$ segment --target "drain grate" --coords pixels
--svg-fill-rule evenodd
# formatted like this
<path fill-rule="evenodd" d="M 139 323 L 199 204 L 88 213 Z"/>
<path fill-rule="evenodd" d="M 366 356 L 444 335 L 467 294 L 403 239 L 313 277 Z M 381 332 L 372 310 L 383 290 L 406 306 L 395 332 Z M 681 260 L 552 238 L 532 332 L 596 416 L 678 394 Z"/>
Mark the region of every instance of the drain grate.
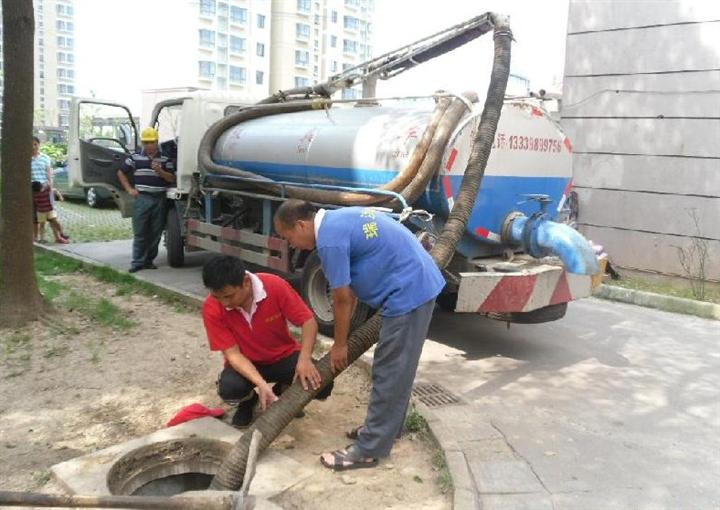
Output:
<path fill-rule="evenodd" d="M 448 405 L 457 404 L 461 403 L 460 399 L 438 384 L 430 383 L 416 383 L 412 391 L 412 395 L 429 408 L 436 408 Z"/>

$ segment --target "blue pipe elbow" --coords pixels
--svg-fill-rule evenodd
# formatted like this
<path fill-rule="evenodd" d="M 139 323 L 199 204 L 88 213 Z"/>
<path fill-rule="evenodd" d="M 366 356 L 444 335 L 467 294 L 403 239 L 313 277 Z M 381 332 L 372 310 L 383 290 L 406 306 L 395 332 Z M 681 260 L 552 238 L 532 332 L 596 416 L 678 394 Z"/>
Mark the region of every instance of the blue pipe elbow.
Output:
<path fill-rule="evenodd" d="M 522 216 L 517 217 L 512 220 L 511 228 L 507 230 L 510 243 L 520 244 L 525 252 L 536 258 L 552 255 L 559 257 L 568 272 L 577 274 L 592 275 L 598 272 L 599 268 L 597 259 L 591 244 L 578 232 L 569 226 L 549 220 L 546 215 L 535 215 L 530 217 Z"/>

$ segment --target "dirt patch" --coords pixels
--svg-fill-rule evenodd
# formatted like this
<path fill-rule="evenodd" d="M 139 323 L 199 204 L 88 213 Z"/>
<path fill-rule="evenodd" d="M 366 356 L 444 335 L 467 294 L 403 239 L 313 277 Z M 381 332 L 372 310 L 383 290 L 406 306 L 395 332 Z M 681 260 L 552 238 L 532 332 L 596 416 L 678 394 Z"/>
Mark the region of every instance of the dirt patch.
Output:
<path fill-rule="evenodd" d="M 182 407 L 194 402 L 227 409 L 226 421 L 233 411 L 217 397 L 214 382 L 221 367 L 220 354 L 209 352 L 200 315 L 176 308 L 154 298 L 137 294 L 118 296 L 115 288 L 82 273 L 52 277 L 59 290 L 55 302 L 56 313 L 51 319 L 17 330 L 0 330 L 0 490 L 31 490 L 45 492 L 62 492 L 52 479 L 48 468 L 56 464 L 160 429 Z M 411 434 L 398 441 L 391 456 L 376 468 L 337 475 L 319 465 L 318 454 L 347 445 L 342 431 L 363 421 L 370 383 L 364 369 L 353 366 L 338 378 L 332 398 L 307 405 L 305 418 L 294 420 L 271 447 L 315 469 L 315 475 L 284 492 L 275 502 L 287 509 L 318 508 L 320 500 L 327 509 L 428 508 L 450 508 L 450 497 L 441 491 L 430 445 Z"/>

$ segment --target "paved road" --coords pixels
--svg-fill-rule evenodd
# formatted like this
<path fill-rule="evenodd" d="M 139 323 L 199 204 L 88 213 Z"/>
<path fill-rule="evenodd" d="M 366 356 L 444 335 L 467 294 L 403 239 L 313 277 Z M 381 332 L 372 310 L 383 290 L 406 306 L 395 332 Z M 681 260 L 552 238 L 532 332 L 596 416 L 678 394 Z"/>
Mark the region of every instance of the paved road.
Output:
<path fill-rule="evenodd" d="M 540 325 L 507 325 L 475 316 L 435 312 L 418 377 L 419 381 L 438 383 L 460 399 L 461 403 L 428 410 L 432 426 L 441 441 L 455 478 L 457 508 L 510 509 L 720 509 L 720 322 L 593 299 L 571 304 L 564 320 Z M 207 255 L 199 252 L 189 257 L 189 268 L 180 270 L 165 268 L 137 273 L 141 277 L 194 294 L 204 294 L 198 272 Z M 66 246 L 65 248 L 121 269 L 127 268 L 130 245 L 125 241 Z"/>

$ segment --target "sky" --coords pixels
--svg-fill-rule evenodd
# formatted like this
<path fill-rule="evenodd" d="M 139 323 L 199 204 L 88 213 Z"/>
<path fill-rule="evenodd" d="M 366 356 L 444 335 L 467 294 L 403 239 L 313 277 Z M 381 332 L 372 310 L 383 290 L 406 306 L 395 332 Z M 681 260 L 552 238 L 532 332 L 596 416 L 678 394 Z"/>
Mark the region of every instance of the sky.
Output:
<path fill-rule="evenodd" d="M 195 57 L 178 54 L 153 56 L 154 41 L 166 30 L 180 31 L 184 28 L 170 23 L 173 0 L 75 0 L 77 94 L 105 99 L 126 104 L 139 115 L 142 89 L 190 85 L 183 83 L 168 83 L 167 76 L 158 70 L 158 61 L 169 68 L 183 59 Z M 562 80 L 564 61 L 568 0 L 554 0 L 546 2 L 530 0 L 375 0 L 374 35 L 374 54 L 378 55 L 488 11 L 508 14 L 516 42 L 513 46 L 511 72 L 529 78 L 532 90 L 550 89 Z M 492 64 L 493 46 L 491 34 L 487 34 L 461 48 L 378 85 L 378 96 L 429 94 L 438 89 L 456 92 L 475 89 L 483 98 Z M 165 21 L 158 24 L 157 31 L 133 31 L 138 15 Z M 111 14 L 112 24 L 97 22 Z M 188 27 L 189 37 L 198 37 L 192 28 Z"/>

